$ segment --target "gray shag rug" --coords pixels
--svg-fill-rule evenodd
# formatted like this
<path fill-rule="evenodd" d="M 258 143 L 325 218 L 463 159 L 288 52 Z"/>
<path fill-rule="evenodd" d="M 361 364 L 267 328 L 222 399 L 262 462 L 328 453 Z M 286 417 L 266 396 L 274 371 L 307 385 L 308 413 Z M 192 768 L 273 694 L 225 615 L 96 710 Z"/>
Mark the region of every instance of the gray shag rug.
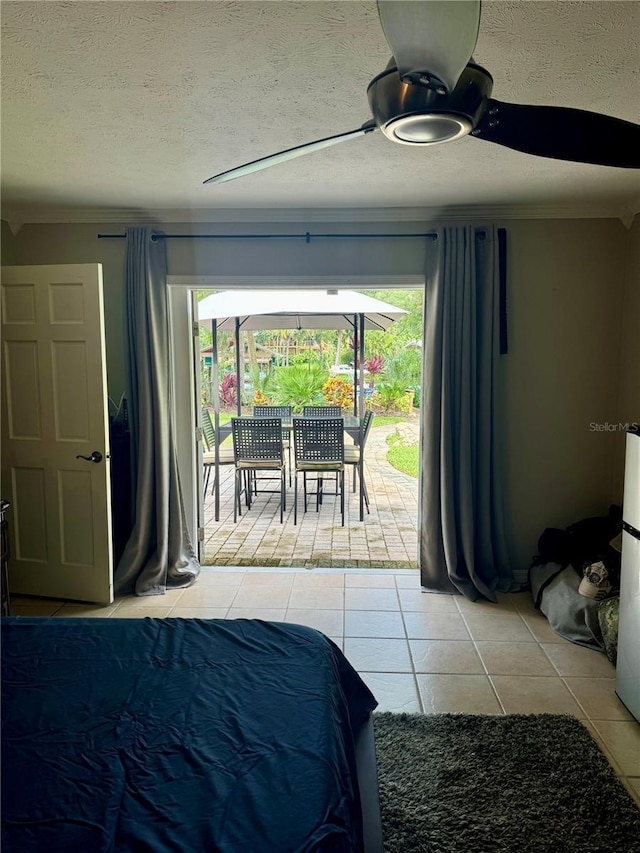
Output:
<path fill-rule="evenodd" d="M 640 853 L 640 811 L 585 728 L 575 718 L 564 715 L 425 715 L 381 713 L 373 715 L 385 853 Z"/>

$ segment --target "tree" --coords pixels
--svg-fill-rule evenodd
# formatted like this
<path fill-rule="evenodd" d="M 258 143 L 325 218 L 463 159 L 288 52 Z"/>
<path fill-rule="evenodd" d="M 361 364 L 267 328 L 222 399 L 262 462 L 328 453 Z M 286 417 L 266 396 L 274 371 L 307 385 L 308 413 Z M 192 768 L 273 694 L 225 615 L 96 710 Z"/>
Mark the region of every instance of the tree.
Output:
<path fill-rule="evenodd" d="M 365 334 L 365 358 L 370 358 L 375 355 L 382 355 L 388 361 L 402 353 L 408 343 L 421 340 L 423 332 L 423 292 L 418 290 L 405 291 L 397 290 L 381 290 L 377 291 L 365 291 L 368 295 L 404 309 L 408 312 L 389 326 L 385 331 L 370 331 Z"/>
<path fill-rule="evenodd" d="M 258 365 L 256 349 L 256 344 L 253 330 L 247 330 L 246 333 L 248 359 L 250 368 L 251 371 L 258 370 Z"/>
<path fill-rule="evenodd" d="M 385 358 L 385 367 L 410 374 L 410 382 L 414 384 L 419 381 L 420 352 L 409 353 L 405 345 L 422 339 L 423 321 L 423 290 L 368 290 L 365 294 L 405 309 L 408 313 L 395 322 L 386 331 L 367 331 L 365 335 L 365 360 L 379 355 Z M 321 360 L 326 364 L 339 364 L 343 361 L 351 362 L 352 348 L 347 355 L 347 348 L 350 334 L 344 330 L 316 330 L 290 331 L 266 330 L 257 332 L 247 332 L 247 351 L 252 372 L 258 368 L 256 343 L 263 344 L 276 337 L 282 346 L 282 363 L 287 366 L 292 359 L 287 345 L 293 340 L 312 337 L 320 346 Z M 232 369 L 235 363 L 233 349 L 234 333 L 220 333 L 218 337 L 220 369 Z M 204 348 L 211 343 L 211 333 L 201 326 L 200 346 Z M 197 291 L 199 301 L 213 291 Z"/>
<path fill-rule="evenodd" d="M 334 363 L 337 367 L 341 362 L 341 354 L 342 344 L 343 330 L 339 329 L 337 333 L 336 353 Z"/>

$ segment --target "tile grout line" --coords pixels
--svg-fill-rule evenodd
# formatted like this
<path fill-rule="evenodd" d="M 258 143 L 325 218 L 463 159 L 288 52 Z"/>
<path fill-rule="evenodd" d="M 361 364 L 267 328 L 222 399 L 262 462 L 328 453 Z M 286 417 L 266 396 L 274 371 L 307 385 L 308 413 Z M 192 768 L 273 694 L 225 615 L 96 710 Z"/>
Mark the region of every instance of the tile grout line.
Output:
<path fill-rule="evenodd" d="M 485 675 L 501 710 L 503 715 L 507 714 L 506 709 L 490 674 L 487 666 L 477 645 L 477 641 L 473 636 L 471 629 L 465 617 L 463 609 L 458 604 L 457 600 L 455 600 L 456 606 L 465 626 L 475 650 L 485 671 Z"/>
<path fill-rule="evenodd" d="M 556 675 L 548 676 L 543 675 L 537 676 L 530 675 L 525 677 L 558 678 L 563 685 L 568 691 L 572 699 L 584 715 L 584 719 L 589 719 L 588 714 L 582 704 L 577 698 L 566 682 L 564 678 L 555 664 L 544 648 L 541 642 L 536 636 L 524 617 L 524 613 L 512 602 L 516 612 L 533 638 L 535 644 L 541 651 L 557 673 Z M 493 686 L 493 681 L 490 675 L 490 679 Z"/>
<path fill-rule="evenodd" d="M 513 609 L 525 626 L 533 638 L 534 643 L 538 646 L 556 671 L 558 675 L 542 675 L 538 676 L 528 675 L 527 678 L 559 678 L 561 682 L 562 680 L 560 673 L 542 647 L 542 645 L 529 626 L 518 608 L 516 607 L 514 602 L 512 602 Z M 487 671 L 487 676 L 498 701 L 505 714 L 507 713 L 506 707 L 504 706 L 494 682 L 492 674 L 490 674 L 480 651 L 476 645 L 476 649 L 484 667 Z M 580 703 L 577 703 L 580 710 L 584 711 L 584 709 Z M 461 617 L 464 619 L 464 612 Z"/>
<path fill-rule="evenodd" d="M 398 587 L 396 578 L 394 576 L 394 584 L 402 621 L 405 639 L 409 655 L 409 659 L 411 664 L 411 671 L 418 700 L 418 706 L 422 714 L 426 713 L 424 704 L 417 676 L 415 660 L 409 639 L 405 618 L 405 614 L 400 595 L 400 588 Z"/>
<path fill-rule="evenodd" d="M 584 718 L 590 721 L 592 721 L 586 709 L 580 701 L 567 682 L 565 676 L 560 675 L 560 680 L 563 684 L 571 696 L 585 716 Z"/>
<path fill-rule="evenodd" d="M 603 734 L 597 725 L 595 721 L 588 718 L 588 721 L 595 731 L 597 737 L 594 740 L 599 749 L 602 751 L 619 778 L 626 778 L 622 772 L 622 768 L 617 760 L 614 756 Z M 597 722 L 608 722 L 606 721 L 598 720 Z"/>
<path fill-rule="evenodd" d="M 342 650 L 344 654 L 345 630 L 345 578 L 343 573 L 342 575 L 342 584 L 340 588 L 342 592 L 342 606 L 341 610 L 342 614 L 342 637 L 341 635 Z M 284 620 L 286 622 L 290 609 L 306 609 L 304 608 L 291 608 L 290 604 L 292 591 L 295 585 L 295 576 L 298 574 L 302 575 L 301 571 L 293 573 L 294 578 L 291 584 L 289 597 L 285 609 Z M 312 612 L 319 610 L 334 610 L 334 608 L 319 608 L 308 608 Z M 325 587 L 319 586 L 318 589 L 335 589 L 335 587 Z M 339 574 L 337 571 L 335 574 Z"/>

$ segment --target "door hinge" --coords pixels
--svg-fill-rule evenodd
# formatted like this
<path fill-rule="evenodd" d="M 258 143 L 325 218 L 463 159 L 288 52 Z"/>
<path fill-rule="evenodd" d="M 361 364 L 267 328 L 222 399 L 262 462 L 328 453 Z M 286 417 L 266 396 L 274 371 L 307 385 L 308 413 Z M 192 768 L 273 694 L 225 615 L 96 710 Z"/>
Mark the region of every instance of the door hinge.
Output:
<path fill-rule="evenodd" d="M 205 528 L 203 527 L 198 527 L 198 541 L 200 542 L 204 542 L 205 536 Z"/>
<path fill-rule="evenodd" d="M 199 324 L 197 321 L 193 321 L 192 326 L 192 334 L 194 338 L 198 338 L 199 336 Z"/>

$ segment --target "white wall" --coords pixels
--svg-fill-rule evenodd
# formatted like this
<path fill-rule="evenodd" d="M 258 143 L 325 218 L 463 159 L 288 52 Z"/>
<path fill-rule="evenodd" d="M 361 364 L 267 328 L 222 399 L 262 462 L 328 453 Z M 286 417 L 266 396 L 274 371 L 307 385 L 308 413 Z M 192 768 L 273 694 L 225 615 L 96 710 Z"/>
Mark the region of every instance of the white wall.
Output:
<path fill-rule="evenodd" d="M 626 266 L 624 284 L 623 310 L 621 336 L 620 379 L 618 405 L 618 423 L 640 423 L 640 216 L 638 216 L 627 236 Z M 616 452 L 614 474 L 614 497 L 617 502 L 622 502 L 624 466 L 624 435 L 619 432 L 616 436 Z"/>
<path fill-rule="evenodd" d="M 506 449 L 508 511 L 517 564 L 522 567 L 534 553 L 537 539 L 544 526 L 562 527 L 585 516 L 605 512 L 612 497 L 612 471 L 616 438 L 612 433 L 591 431 L 591 423 L 617 422 L 621 323 L 626 239 L 628 235 L 619 222 L 590 220 L 578 222 L 519 222 L 509 226 L 508 270 L 510 351 L 505 361 L 507 406 Z"/>
<path fill-rule="evenodd" d="M 0 223 L 1 228 L 0 235 L 0 260 L 3 265 L 11 265 L 16 263 L 15 248 L 15 244 L 13 235 L 8 224 L 5 220 L 1 220 Z"/>
<path fill-rule="evenodd" d="M 341 241 L 313 240 L 308 244 L 304 241 L 230 241 L 176 240 L 167 242 L 169 272 L 173 275 L 298 275 L 397 274 L 423 272 L 424 245 L 420 240 Z M 108 371 L 111 397 L 118 399 L 125 386 L 126 370 L 124 359 L 123 270 L 125 245 L 123 240 L 97 240 L 97 233 L 123 233 L 124 229 L 113 224 L 89 225 L 25 225 L 14 239 L 19 263 L 74 263 L 99 262 L 103 264 Z M 162 226 L 165 233 L 281 233 L 373 231 L 384 233 L 391 231 L 424 231 L 425 223 L 380 223 L 361 227 L 351 224 L 316 223 L 295 224 L 269 223 L 245 223 L 234 226 L 209 225 L 187 226 L 180 224 Z"/>
<path fill-rule="evenodd" d="M 593 433 L 588 426 L 593 422 L 618 421 L 620 359 L 629 234 L 617 220 L 513 220 L 504 224 L 508 231 L 509 355 L 503 360 L 506 399 L 504 460 L 510 544 L 515 567 L 526 567 L 544 526 L 563 526 L 588 514 L 605 511 L 614 491 L 612 483 L 617 437 L 606 433 Z M 228 241 L 181 240 L 168 242 L 169 270 L 172 275 L 419 275 L 423 271 L 424 246 L 421 240 Z M 117 399 L 125 386 L 123 286 L 122 284 L 124 241 L 96 240 L 97 232 L 114 233 L 123 230 L 113 225 L 25 225 L 15 238 L 18 263 L 102 262 L 103 268 L 110 395 Z M 433 224 L 423 223 L 254 223 L 227 226 L 227 233 L 385 232 L 427 231 Z M 223 233 L 220 224 L 202 226 L 163 225 L 164 232 Z M 633 361 L 638 334 L 633 332 L 634 319 L 625 316 L 625 339 L 633 339 L 636 343 L 624 344 Z"/>

